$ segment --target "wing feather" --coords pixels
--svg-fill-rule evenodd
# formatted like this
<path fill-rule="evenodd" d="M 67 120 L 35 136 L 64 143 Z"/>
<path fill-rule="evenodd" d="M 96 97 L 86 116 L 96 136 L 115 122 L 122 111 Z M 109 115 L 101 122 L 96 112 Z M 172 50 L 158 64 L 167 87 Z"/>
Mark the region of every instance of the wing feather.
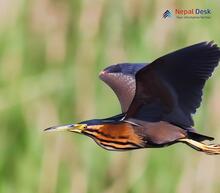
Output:
<path fill-rule="evenodd" d="M 127 112 L 128 108 L 130 105 L 134 97 L 136 88 L 135 76 L 136 72 L 145 66 L 147 64 L 138 64 L 124 63 L 122 64 L 112 65 L 108 67 L 101 72 L 99 77 L 102 80 L 113 90 L 117 97 L 119 101 L 121 106 L 122 112 Z"/>
<path fill-rule="evenodd" d="M 203 42 L 176 51 L 161 57 L 139 71 L 136 75 L 136 91 L 135 96 L 128 110 L 126 118 L 133 117 L 149 121 L 154 121 L 163 120 L 171 122 L 184 127 L 189 127 L 193 125 L 192 115 L 200 105 L 202 98 L 202 90 L 207 79 L 211 76 L 214 69 L 218 64 L 220 57 L 220 50 L 218 46 L 212 42 Z M 154 112 L 153 119 L 150 113 Z"/>

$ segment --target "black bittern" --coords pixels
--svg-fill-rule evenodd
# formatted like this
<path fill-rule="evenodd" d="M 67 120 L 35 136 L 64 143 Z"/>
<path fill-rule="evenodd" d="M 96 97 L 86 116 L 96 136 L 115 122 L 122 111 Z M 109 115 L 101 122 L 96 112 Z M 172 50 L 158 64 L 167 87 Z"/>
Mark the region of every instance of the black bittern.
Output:
<path fill-rule="evenodd" d="M 157 59 L 151 63 L 141 63 L 137 64 L 127 63 L 123 63 L 109 66 L 100 73 L 100 78 L 111 87 L 117 96 L 121 105 L 122 113 L 112 117 L 104 119 L 97 119 L 85 121 L 78 123 L 51 127 L 44 130 L 48 131 L 65 130 L 82 134 L 90 137 L 100 146 L 108 150 L 129 150 L 143 148 L 163 147 L 177 143 L 184 143 L 197 150 L 210 154 L 220 154 L 220 145 L 212 144 L 204 144 L 205 140 L 212 140 L 215 138 L 200 134 L 193 128 L 193 124 L 192 114 L 195 114 L 196 110 L 200 105 L 202 98 L 202 91 L 206 81 L 212 74 L 220 59 L 220 48 L 212 42 L 202 42 L 176 51 L 168 54 Z"/>

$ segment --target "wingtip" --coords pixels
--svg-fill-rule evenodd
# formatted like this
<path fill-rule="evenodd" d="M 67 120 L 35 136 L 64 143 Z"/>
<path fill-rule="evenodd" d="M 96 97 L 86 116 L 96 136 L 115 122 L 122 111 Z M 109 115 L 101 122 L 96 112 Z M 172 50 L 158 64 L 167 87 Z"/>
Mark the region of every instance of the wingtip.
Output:
<path fill-rule="evenodd" d="M 211 47 L 212 48 L 216 48 L 220 49 L 217 43 L 213 40 L 209 41 L 204 42 L 207 43 L 205 44 Z"/>
<path fill-rule="evenodd" d="M 205 48 L 209 50 L 214 53 L 215 53 L 216 57 L 218 57 L 218 62 L 220 59 L 220 48 L 217 43 L 213 40 L 209 41 L 203 42 L 200 44 Z"/>
<path fill-rule="evenodd" d="M 217 47 L 218 47 L 217 43 L 213 40 L 209 41 L 203 41 L 193 45 L 191 46 L 197 45 L 204 46 Z"/>

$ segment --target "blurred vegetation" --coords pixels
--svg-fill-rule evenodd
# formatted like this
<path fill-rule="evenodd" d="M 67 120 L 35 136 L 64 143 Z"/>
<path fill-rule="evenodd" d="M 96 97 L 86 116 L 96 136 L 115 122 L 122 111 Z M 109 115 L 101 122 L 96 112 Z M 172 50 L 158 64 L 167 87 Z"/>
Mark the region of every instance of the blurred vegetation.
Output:
<path fill-rule="evenodd" d="M 0 134 L 0 193 L 70 193 L 123 193 L 127 192 L 132 193 L 215 193 L 220 192 L 220 169 L 219 165 L 220 157 L 208 156 L 193 150 L 181 144 L 161 149 L 147 149 L 128 152 L 108 152 L 100 148 L 91 140 L 85 137 L 68 133 L 42 133 L 43 128 L 57 124 L 72 123 L 91 118 L 112 116 L 120 112 L 118 102 L 112 91 L 97 78 L 99 71 L 108 65 L 121 62 L 141 62 L 150 61 L 173 50 L 205 40 L 215 40 L 220 46 L 220 29 L 219 25 L 220 15 L 220 5 L 218 0 L 206 1 L 191 1 L 127 0 L 121 1 L 113 0 L 109 1 L 99 0 L 0 0 L 0 121 L 1 125 Z M 220 131 L 219 124 L 220 106 L 219 79 L 220 71 L 218 68 L 207 85 L 203 103 L 195 118 L 197 127 L 201 132 L 215 137 L 220 143 Z M 162 19 L 162 14 L 165 10 L 176 8 L 208 8 L 212 9 L 211 19 Z"/>

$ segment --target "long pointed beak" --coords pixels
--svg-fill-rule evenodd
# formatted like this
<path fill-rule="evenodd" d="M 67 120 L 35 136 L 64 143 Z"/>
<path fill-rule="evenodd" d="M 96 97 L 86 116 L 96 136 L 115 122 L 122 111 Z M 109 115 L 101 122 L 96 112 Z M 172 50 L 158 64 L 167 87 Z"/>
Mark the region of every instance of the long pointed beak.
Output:
<path fill-rule="evenodd" d="M 67 125 L 55 126 L 44 129 L 44 131 L 52 132 L 55 131 L 69 131 L 73 132 L 80 133 L 87 127 L 87 124 L 69 124 Z"/>

